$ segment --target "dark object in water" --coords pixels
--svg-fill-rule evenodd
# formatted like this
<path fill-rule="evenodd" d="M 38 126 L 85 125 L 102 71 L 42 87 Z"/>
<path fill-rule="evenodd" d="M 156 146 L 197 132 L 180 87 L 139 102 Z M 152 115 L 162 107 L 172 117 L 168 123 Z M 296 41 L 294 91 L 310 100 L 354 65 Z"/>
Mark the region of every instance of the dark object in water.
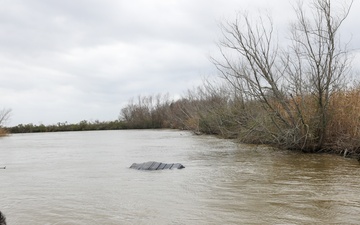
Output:
<path fill-rule="evenodd" d="M 6 169 L 6 166 L 2 167 L 0 167 L 0 169 Z M 0 225 L 1 225 L 1 224 L 0 223 Z"/>
<path fill-rule="evenodd" d="M 172 169 L 181 169 L 185 168 L 182 164 L 178 163 L 163 163 L 159 162 L 149 161 L 150 162 L 140 163 L 133 163 L 130 167 L 130 168 L 140 170 L 155 170 Z"/>
<path fill-rule="evenodd" d="M 6 225 L 6 218 L 4 214 L 0 211 L 0 225 Z"/>

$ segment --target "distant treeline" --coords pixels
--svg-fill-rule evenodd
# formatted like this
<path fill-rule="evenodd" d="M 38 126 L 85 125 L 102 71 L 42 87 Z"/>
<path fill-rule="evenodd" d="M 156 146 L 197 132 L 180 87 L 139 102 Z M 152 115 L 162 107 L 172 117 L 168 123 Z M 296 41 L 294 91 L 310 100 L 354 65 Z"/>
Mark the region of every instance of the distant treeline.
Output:
<path fill-rule="evenodd" d="M 7 131 L 11 133 L 28 133 L 49 132 L 54 132 L 73 131 L 77 131 L 100 130 L 110 130 L 125 129 L 127 128 L 125 123 L 121 121 L 115 120 L 116 121 L 103 122 L 97 121 L 91 122 L 84 120 L 80 122 L 75 124 L 70 124 L 66 122 L 49 125 L 39 124 L 41 125 L 35 125 L 31 123 L 29 124 L 20 124 L 16 126 L 6 128 Z"/>

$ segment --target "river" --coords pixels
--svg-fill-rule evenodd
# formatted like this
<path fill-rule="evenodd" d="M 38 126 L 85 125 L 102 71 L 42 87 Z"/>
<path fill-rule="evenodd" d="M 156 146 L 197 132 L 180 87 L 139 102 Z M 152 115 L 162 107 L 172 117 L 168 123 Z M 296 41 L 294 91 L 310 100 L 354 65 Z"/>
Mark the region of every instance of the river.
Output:
<path fill-rule="evenodd" d="M 28 134 L 16 134 L 0 139 L 0 167 L 5 165 L 7 169 L 0 169 L 0 209 L 6 216 L 9 225 L 18 225 L 33 224 L 39 225 L 140 224 L 184 224 L 189 225 L 214 224 L 359 224 L 360 212 L 360 166 L 358 161 L 331 155 L 302 154 L 295 152 L 285 151 L 263 146 L 239 144 L 211 136 L 197 136 L 185 131 L 167 130 L 125 130 L 123 131 L 98 131 Z M 187 168 L 180 170 L 140 171 L 127 168 L 134 162 L 145 162 L 148 161 L 173 162 L 181 163 Z"/>

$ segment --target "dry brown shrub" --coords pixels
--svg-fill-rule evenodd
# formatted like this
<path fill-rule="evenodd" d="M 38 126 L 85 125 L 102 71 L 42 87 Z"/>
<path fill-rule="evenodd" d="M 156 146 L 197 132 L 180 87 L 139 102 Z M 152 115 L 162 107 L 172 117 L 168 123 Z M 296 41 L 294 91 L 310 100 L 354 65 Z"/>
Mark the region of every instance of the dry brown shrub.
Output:
<path fill-rule="evenodd" d="M 4 129 L 0 128 L 0 137 L 7 136 L 8 134 L 8 132 Z"/>
<path fill-rule="evenodd" d="M 199 131 L 199 118 L 195 117 L 191 117 L 187 119 L 186 119 L 184 123 L 184 124 L 186 128 L 186 129 L 194 131 Z"/>
<path fill-rule="evenodd" d="M 316 141 L 316 128 L 318 124 L 318 106 L 315 98 L 310 94 L 299 96 L 294 96 L 290 95 L 281 102 L 276 99 L 270 102 L 272 108 L 274 112 L 273 115 L 276 115 L 278 119 L 276 120 L 272 119 L 271 123 L 267 123 L 267 128 L 271 130 L 275 130 L 274 123 L 276 122 L 281 131 L 278 132 L 282 139 L 282 145 L 286 148 L 306 150 L 312 149 Z"/>
<path fill-rule="evenodd" d="M 340 91 L 335 93 L 331 96 L 329 109 L 330 115 L 330 119 L 328 125 L 328 138 L 327 143 L 331 145 L 334 150 L 341 151 L 349 151 L 350 153 L 354 153 L 359 150 L 360 146 L 360 86 L 344 91 Z"/>

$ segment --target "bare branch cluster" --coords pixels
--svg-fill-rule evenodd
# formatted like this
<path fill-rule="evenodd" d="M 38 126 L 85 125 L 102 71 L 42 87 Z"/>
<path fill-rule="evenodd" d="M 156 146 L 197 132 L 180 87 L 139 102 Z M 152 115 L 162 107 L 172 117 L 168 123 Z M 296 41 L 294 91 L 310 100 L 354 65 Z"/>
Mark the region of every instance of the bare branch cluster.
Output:
<path fill-rule="evenodd" d="M 3 108 L 4 109 L 0 110 L 0 136 L 4 136 L 7 135 L 7 131 L 4 129 L 3 128 L 3 127 L 8 120 L 10 119 L 11 113 L 11 109 L 7 109 Z"/>
<path fill-rule="evenodd" d="M 270 17 L 260 17 L 255 24 L 247 13 L 239 14 L 235 22 L 226 22 L 221 26 L 224 38 L 219 44 L 221 59 L 212 59 L 214 64 L 228 84 L 235 88 L 238 94 L 246 104 L 242 110 L 246 110 L 248 115 L 254 114 L 258 116 L 248 116 L 251 126 L 243 128 L 245 138 L 251 134 L 266 138 L 266 142 L 274 143 L 290 148 L 319 150 L 323 148 L 327 138 L 327 130 L 330 116 L 329 107 L 330 99 L 333 93 L 344 87 L 344 79 L 350 70 L 350 63 L 346 47 L 341 44 L 338 33 L 340 27 L 348 15 L 352 5 L 352 0 L 348 4 L 343 3 L 338 7 L 333 7 L 331 0 L 314 0 L 311 6 L 311 15 L 308 14 L 304 6 L 300 1 L 294 8 L 297 19 L 292 25 L 290 31 L 290 45 L 280 46 L 274 34 L 274 26 Z M 261 115 L 253 111 L 255 101 L 257 105 L 256 110 L 262 109 Z"/>
<path fill-rule="evenodd" d="M 11 109 L 7 109 L 3 108 L 4 109 L 0 110 L 0 127 L 2 127 L 9 119 L 11 115 L 11 111 L 12 111 Z"/>

